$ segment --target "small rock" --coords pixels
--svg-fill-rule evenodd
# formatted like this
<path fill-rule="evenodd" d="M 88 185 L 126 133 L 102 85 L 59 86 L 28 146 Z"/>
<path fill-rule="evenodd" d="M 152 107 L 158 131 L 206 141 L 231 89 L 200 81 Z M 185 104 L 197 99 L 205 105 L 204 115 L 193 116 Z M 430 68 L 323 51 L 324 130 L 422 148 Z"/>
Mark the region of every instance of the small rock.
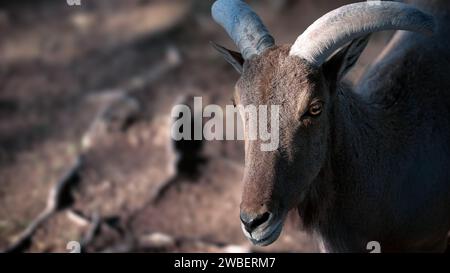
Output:
<path fill-rule="evenodd" d="M 176 243 L 174 238 L 166 234 L 156 232 L 151 234 L 141 237 L 139 241 L 141 246 L 145 247 L 158 248 L 167 248 L 175 246 Z"/>
<path fill-rule="evenodd" d="M 250 248 L 248 246 L 232 245 L 227 245 L 229 246 L 225 246 L 222 250 L 226 253 L 250 253 Z"/>

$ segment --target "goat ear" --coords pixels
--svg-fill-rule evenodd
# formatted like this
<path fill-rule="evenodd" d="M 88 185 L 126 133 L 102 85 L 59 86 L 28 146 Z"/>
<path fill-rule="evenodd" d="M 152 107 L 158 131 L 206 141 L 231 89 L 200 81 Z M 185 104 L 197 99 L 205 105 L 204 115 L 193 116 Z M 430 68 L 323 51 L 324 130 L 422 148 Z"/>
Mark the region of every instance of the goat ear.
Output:
<path fill-rule="evenodd" d="M 210 42 L 213 48 L 217 50 L 218 52 L 222 54 L 226 61 L 230 63 L 239 73 L 240 74 L 242 74 L 243 68 L 244 60 L 241 54 L 237 52 L 233 51 L 230 50 L 213 42 Z"/>
<path fill-rule="evenodd" d="M 339 82 L 356 63 L 360 56 L 364 50 L 368 43 L 370 38 L 370 34 L 354 40 L 350 44 L 343 48 L 339 51 L 329 60 L 323 65 L 324 72 L 329 81 L 335 82 Z"/>

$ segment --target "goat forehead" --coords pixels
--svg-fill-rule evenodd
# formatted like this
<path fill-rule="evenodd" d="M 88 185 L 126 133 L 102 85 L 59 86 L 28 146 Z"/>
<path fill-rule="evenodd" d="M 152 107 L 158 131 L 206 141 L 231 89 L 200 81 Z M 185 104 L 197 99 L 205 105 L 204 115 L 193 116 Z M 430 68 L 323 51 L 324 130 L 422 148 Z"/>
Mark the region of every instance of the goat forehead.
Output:
<path fill-rule="evenodd" d="M 312 70 L 306 64 L 296 57 L 289 56 L 289 46 L 282 46 L 270 49 L 260 56 L 252 59 L 246 64 L 243 75 L 237 85 L 241 98 L 242 104 L 276 104 L 283 105 L 297 98 L 301 98 L 303 93 L 310 90 Z"/>

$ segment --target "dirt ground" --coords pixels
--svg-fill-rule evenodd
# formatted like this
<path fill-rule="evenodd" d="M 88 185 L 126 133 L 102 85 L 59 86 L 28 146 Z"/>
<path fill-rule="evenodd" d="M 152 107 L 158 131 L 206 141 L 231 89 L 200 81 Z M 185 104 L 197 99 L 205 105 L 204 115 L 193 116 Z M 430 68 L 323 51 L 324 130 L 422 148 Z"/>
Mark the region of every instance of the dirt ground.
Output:
<path fill-rule="evenodd" d="M 213 1 L 99 0 L 94 1 L 82 0 L 81 7 L 69 6 L 63 0 L 36 1 L 0 1 L 0 173 L 0 250 L 12 245 L 45 207 L 49 191 L 73 165 L 79 154 L 83 154 L 83 163 L 63 207 L 36 230 L 29 245 L 21 250 L 33 252 L 67 252 L 67 243 L 71 241 L 85 242 L 85 251 L 130 252 L 166 252 L 193 251 L 202 252 L 245 251 L 314 252 L 318 250 L 311 235 L 302 232 L 300 221 L 295 213 L 291 213 L 280 239 L 270 247 L 256 248 L 250 245 L 241 232 L 239 220 L 239 206 L 244 157 L 243 143 L 239 141 L 173 143 L 170 136 L 172 106 L 181 102 L 192 102 L 192 96 L 203 96 L 204 103 L 229 104 L 233 87 L 239 75 L 208 45 L 211 40 L 231 48 L 235 48 L 222 29 L 210 19 L 209 8 Z M 268 1 L 249 1 L 260 14 L 279 44 L 290 43 L 314 20 L 328 11 L 350 1 L 307 0 L 276 2 Z M 389 34 L 375 35 L 351 77 L 355 81 L 387 41 Z M 152 198 L 168 180 L 170 185 L 154 203 Z M 105 108 L 113 105 L 113 117 L 104 117 Z M 92 122 L 99 119 L 107 125 L 107 129 Z"/>

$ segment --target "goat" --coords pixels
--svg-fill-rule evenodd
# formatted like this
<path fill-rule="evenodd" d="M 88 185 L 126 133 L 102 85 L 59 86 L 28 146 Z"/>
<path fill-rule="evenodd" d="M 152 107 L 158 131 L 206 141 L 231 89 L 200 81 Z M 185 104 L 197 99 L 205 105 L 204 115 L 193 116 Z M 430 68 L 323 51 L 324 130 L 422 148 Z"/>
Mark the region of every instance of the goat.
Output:
<path fill-rule="evenodd" d="M 417 1 L 412 4 L 392 2 L 362 2 L 343 6 L 325 15 L 316 21 L 299 36 L 293 45 L 275 45 L 275 41 L 256 13 L 242 0 L 217 0 L 212 7 L 212 16 L 229 34 L 239 49 L 237 53 L 218 45 L 214 45 L 241 75 L 235 87 L 234 98 L 238 105 L 280 105 L 280 146 L 274 151 L 260 152 L 258 140 L 245 140 L 245 166 L 240 217 L 243 233 L 254 245 L 271 245 L 279 236 L 289 210 L 297 209 L 305 229 L 316 237 L 325 252 L 364 252 L 368 243 L 372 241 L 380 242 L 382 252 L 439 252 L 445 250 L 450 225 L 450 5 L 447 0 Z M 357 85 L 352 86 L 343 79 L 356 62 L 366 46 L 371 33 L 385 30 L 399 30 L 379 57 Z"/>

